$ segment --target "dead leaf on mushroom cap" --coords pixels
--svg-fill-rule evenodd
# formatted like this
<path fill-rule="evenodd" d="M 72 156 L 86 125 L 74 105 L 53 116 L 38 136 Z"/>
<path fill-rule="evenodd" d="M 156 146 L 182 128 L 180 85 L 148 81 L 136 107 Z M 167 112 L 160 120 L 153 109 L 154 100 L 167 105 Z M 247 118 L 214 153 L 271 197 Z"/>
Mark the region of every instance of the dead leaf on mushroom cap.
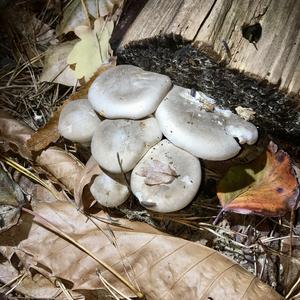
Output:
<path fill-rule="evenodd" d="M 281 150 L 277 150 L 277 146 L 271 142 L 267 151 L 251 163 L 232 167 L 228 171 L 224 177 L 219 183 L 217 190 L 217 195 L 225 211 L 231 211 L 243 214 L 257 214 L 265 216 L 281 216 L 292 209 L 296 206 L 299 193 L 299 185 L 292 166 L 291 160 L 288 154 Z"/>
<path fill-rule="evenodd" d="M 178 175 L 174 169 L 170 165 L 165 163 L 158 160 L 151 160 L 151 162 L 145 167 L 143 167 L 137 175 L 144 177 L 145 177 L 145 181 L 144 179 L 145 184 L 152 186 L 153 185 L 168 184 L 173 182 L 178 176 Z"/>
<path fill-rule="evenodd" d="M 108 225 L 110 218 L 106 217 L 106 223 L 96 219 L 92 222 L 77 210 L 75 206 L 67 202 L 57 202 L 55 203 L 41 203 L 35 208 L 35 212 L 51 222 L 55 226 L 73 238 L 96 256 L 129 280 L 143 292 L 148 300 L 199 299 L 245 299 L 266 299 L 270 300 L 283 299 L 272 288 L 264 284 L 254 276 L 226 257 L 207 247 L 182 239 L 161 234 L 150 226 L 142 223 L 119 219 L 115 220 L 127 228 Z M 100 270 L 102 276 L 113 286 L 128 296 L 134 296 L 131 291 L 109 272 L 105 270 L 89 256 L 67 241 L 44 227 L 34 223 L 29 226 L 27 218 L 27 223 L 20 223 L 17 227 L 27 226 L 28 232 L 18 228 L 14 228 L 4 237 L 0 236 L 0 244 L 3 245 L 2 239 L 8 240 L 8 236 L 14 236 L 16 232 L 24 232 L 23 239 L 19 236 L 17 242 L 15 238 L 10 245 L 0 247 L 1 252 L 7 252 L 11 249 L 28 269 L 36 270 L 48 278 L 52 279 L 58 277 L 69 281 L 72 285 L 72 290 L 94 290 L 103 287 L 101 281 L 96 274 L 96 269 Z M 103 212 L 96 215 L 100 218 L 105 219 L 105 215 Z"/>

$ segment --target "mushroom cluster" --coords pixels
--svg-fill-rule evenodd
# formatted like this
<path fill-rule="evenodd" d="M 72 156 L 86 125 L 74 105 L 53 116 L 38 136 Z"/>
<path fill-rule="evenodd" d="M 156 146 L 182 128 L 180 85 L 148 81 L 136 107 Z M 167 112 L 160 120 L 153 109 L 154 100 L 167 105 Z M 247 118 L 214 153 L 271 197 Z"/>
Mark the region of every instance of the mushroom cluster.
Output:
<path fill-rule="evenodd" d="M 201 167 L 199 158 L 209 160 L 224 160 L 234 157 L 241 149 L 240 144 L 254 144 L 258 137 L 257 127 L 228 110 L 218 107 L 213 99 L 200 92 L 178 86 L 173 86 L 168 76 L 146 71 L 132 65 L 120 65 L 104 72 L 93 82 L 89 90 L 88 99 L 84 99 L 73 101 L 66 105 L 60 115 L 58 130 L 62 136 L 72 141 L 82 143 L 91 143 L 91 153 L 103 172 L 97 176 L 91 186 L 91 192 L 96 200 L 102 205 L 108 207 L 115 207 L 126 201 L 129 196 L 129 190 L 121 174 L 130 176 L 130 189 L 142 206 L 148 209 L 160 212 L 172 212 L 183 208 L 193 200 L 200 186 L 201 180 Z M 97 114 L 101 116 L 102 122 Z"/>

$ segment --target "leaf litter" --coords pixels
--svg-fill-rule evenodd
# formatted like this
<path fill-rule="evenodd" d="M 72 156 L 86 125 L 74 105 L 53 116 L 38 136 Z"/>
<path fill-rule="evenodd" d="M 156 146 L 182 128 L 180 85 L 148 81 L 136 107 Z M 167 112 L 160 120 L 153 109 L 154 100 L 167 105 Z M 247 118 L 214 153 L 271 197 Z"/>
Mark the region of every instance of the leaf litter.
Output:
<path fill-rule="evenodd" d="M 109 211 L 109 215 L 101 211 L 89 217 L 83 215 L 63 191 L 57 191 L 60 196 L 56 196 L 39 184 L 35 184 L 30 195 L 32 209 L 56 224 L 59 229 L 91 247 L 92 252 L 127 276 L 124 267 L 131 276 L 133 284 L 145 278 L 138 286 L 156 300 L 163 295 L 165 299 L 184 298 L 195 291 L 187 290 L 187 286 L 199 287 L 199 283 L 204 278 L 211 282 L 211 294 L 204 293 L 204 297 L 212 297 L 217 292 L 214 299 L 218 299 L 219 294 L 222 300 L 226 292 L 230 292 L 230 286 L 244 277 L 245 284 L 237 287 L 247 287 L 246 278 L 251 281 L 253 277 L 231 261 L 203 246 L 167 235 L 157 231 L 145 223 L 128 221 L 110 216 L 117 212 Z M 222 252 L 233 258 L 264 281 L 276 286 L 270 278 L 276 276 L 276 271 L 270 269 L 277 266 L 273 262 L 274 252 L 281 250 L 277 247 L 280 241 L 288 241 L 289 224 L 282 219 L 280 224 L 273 218 L 256 219 L 252 216 L 238 217 L 225 214 L 222 222 L 216 226 L 211 224 L 218 210 L 216 199 L 205 199 L 202 194 L 191 206 L 192 214 L 183 213 L 162 215 L 145 213 L 146 217 L 160 222 L 149 222 L 176 236 L 181 236 L 201 242 Z M 10 262 L 17 257 L 21 263 L 17 266 L 17 272 L 26 271 L 27 276 L 19 284 L 20 291 L 23 283 L 37 270 L 41 276 L 39 282 L 46 288 L 47 284 L 42 284 L 42 276 L 54 287 L 55 279 L 62 278 L 60 266 L 67 264 L 71 268 L 62 270 L 64 275 L 63 282 L 68 283 L 71 277 L 71 286 L 67 286 L 73 294 L 76 286 L 84 283 L 79 280 L 87 277 L 87 285 L 94 284 L 97 290 L 101 285 L 101 279 L 96 275 L 98 264 L 73 245 L 32 221 L 32 217 L 22 213 L 21 221 L 1 236 L 1 252 Z M 21 145 L 35 160 L 36 154 L 58 140 L 57 124 L 60 108 L 47 123 L 49 116 L 71 90 L 63 90 L 53 83 L 39 83 L 37 79 L 28 87 L 27 93 L 34 90 L 34 97 L 29 95 L 32 102 L 22 102 L 24 109 L 10 110 L 20 119 L 24 119 L 35 129 L 46 123 L 46 128 L 39 129 L 26 144 L 21 142 L 15 148 L 14 143 L 4 143 L 6 151 L 10 149 L 22 154 Z M 78 175 L 74 191 L 76 204 L 84 204 L 86 197 L 82 191 L 93 177 L 93 170 L 88 171 L 84 169 Z M 54 171 L 48 170 L 48 184 L 54 188 L 58 177 L 64 189 L 73 191 L 62 179 L 66 178 L 72 167 L 66 172 L 54 162 Z M 29 77 L 20 79 L 14 72 L 9 73 L 11 83 L 28 84 L 28 79 L 39 72 L 29 63 L 18 66 L 17 73 L 26 70 Z M 204 277 L 208 274 L 219 274 L 215 267 L 216 260 L 218 265 L 229 264 L 224 277 L 220 275 L 224 281 Z M 255 279 L 252 286 L 257 284 L 260 288 L 249 288 L 249 293 L 263 291 L 261 298 L 274 292 Z M 118 288 L 124 289 L 120 282 L 115 280 L 112 275 L 100 268 L 101 277 Z M 45 95 L 45 91 L 50 91 L 44 110 L 36 108 L 33 100 Z M 83 86 L 80 91 L 71 96 L 65 103 L 86 94 L 87 89 Z M 130 208 L 133 217 L 145 214 L 134 206 Z M 91 299 L 90 290 L 84 288 L 75 290 Z M 198 266 L 203 266 L 198 258 L 205 253 L 213 253 L 203 260 L 204 268 L 199 270 Z M 14 107 L 9 101 L 8 90 L 4 89 L 4 98 L 9 104 L 4 107 Z M 250 262 L 239 257 L 258 258 L 259 261 Z M 297 292 L 297 286 L 292 286 L 285 294 Z M 239 278 L 226 280 L 228 274 Z M 42 60 L 38 56 L 32 58 L 32 62 Z M 60 157 L 62 165 L 65 165 L 64 156 Z M 166 175 L 173 177 L 170 169 Z M 85 230 L 92 234 L 85 237 Z M 166 172 L 158 172 L 158 178 Z M 94 245 L 97 236 L 100 242 Z M 77 277 L 78 272 L 83 274 L 81 278 Z M 97 227 L 93 221 L 98 219 L 105 222 L 96 221 Z M 33 292 L 23 290 L 24 294 Z M 275 299 L 279 299 L 278 295 L 274 294 Z M 188 268 L 186 262 L 192 264 Z M 144 246 L 139 248 L 144 240 Z M 265 262 L 260 259 L 265 256 Z M 50 241 L 54 242 L 54 249 Z M 80 265 L 76 259 L 80 258 Z M 76 185 L 80 182 L 79 189 Z M 205 262 L 213 262 L 206 265 Z M 19 93 L 21 97 L 25 94 Z M 226 297 L 231 299 L 232 295 Z M 255 299 L 260 297 L 255 295 Z"/>

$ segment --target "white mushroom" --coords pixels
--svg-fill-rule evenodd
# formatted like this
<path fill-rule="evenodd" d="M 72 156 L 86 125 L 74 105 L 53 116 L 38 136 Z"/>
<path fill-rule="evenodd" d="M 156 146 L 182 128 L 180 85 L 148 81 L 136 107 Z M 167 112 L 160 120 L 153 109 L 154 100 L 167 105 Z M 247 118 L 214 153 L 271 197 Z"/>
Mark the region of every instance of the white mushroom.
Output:
<path fill-rule="evenodd" d="M 165 139 L 150 149 L 133 170 L 131 176 L 131 187 L 132 191 L 142 205 L 148 209 L 160 212 L 170 212 L 180 210 L 191 202 L 195 196 L 199 188 L 201 180 L 201 169 L 199 160 L 189 153 L 175 146 Z"/>
<path fill-rule="evenodd" d="M 196 92 L 194 96 L 190 89 L 186 89 L 175 85 L 159 106 L 155 114 L 164 135 L 174 144 L 198 157 L 209 160 L 223 160 L 228 159 L 234 156 L 240 151 L 240 146 L 234 137 L 238 138 L 240 143 L 245 143 L 252 144 L 256 142 L 258 135 L 257 128 L 252 124 L 240 118 L 228 110 L 222 110 L 215 105 L 214 100 L 202 94 L 204 93 Z"/>
<path fill-rule="evenodd" d="M 167 76 L 151 72 L 145 71 L 137 67 L 129 65 L 120 65 L 104 72 L 94 81 L 89 90 L 88 97 L 91 104 L 96 111 L 101 115 L 105 117 L 114 119 L 118 118 L 139 119 L 143 118 L 154 112 L 161 101 L 170 89 L 171 87 L 171 80 Z"/>
<path fill-rule="evenodd" d="M 92 194 L 97 202 L 106 207 L 116 207 L 120 205 L 126 201 L 130 193 L 122 176 L 114 174 L 107 174 L 102 171 L 95 179 L 93 183 L 90 188 Z"/>
<path fill-rule="evenodd" d="M 88 101 L 87 99 L 81 99 L 72 101 L 66 105 L 63 109 L 60 114 L 58 126 L 58 130 L 61 135 L 65 138 L 70 140 L 74 142 L 85 143 L 91 141 L 93 134 L 95 130 L 100 124 L 100 120 Z"/>
<path fill-rule="evenodd" d="M 97 129 L 92 139 L 91 148 L 92 155 L 101 167 L 112 173 L 121 173 L 120 164 L 118 160 L 118 154 L 121 161 L 122 168 L 125 173 L 133 169 L 137 163 L 141 158 L 150 148 L 161 140 L 162 134 L 156 119 L 152 117 L 142 120 L 127 120 L 123 119 L 115 120 L 104 120 Z"/>

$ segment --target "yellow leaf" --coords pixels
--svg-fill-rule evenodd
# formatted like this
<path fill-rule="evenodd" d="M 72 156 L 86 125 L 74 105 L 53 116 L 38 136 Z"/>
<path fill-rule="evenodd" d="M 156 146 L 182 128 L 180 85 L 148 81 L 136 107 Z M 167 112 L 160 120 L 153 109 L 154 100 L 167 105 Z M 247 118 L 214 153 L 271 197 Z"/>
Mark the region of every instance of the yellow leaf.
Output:
<path fill-rule="evenodd" d="M 110 47 L 109 40 L 111 36 L 113 29 L 113 21 L 107 21 L 102 18 L 97 18 L 94 23 L 94 27 L 93 31 L 89 26 L 78 26 L 75 30 L 75 34 L 81 39 L 74 47 L 70 53 L 66 62 L 70 65 L 75 65 L 75 70 L 74 68 L 76 78 L 80 79 L 89 80 L 97 70 L 103 63 L 107 63 L 111 55 L 112 51 Z"/>

